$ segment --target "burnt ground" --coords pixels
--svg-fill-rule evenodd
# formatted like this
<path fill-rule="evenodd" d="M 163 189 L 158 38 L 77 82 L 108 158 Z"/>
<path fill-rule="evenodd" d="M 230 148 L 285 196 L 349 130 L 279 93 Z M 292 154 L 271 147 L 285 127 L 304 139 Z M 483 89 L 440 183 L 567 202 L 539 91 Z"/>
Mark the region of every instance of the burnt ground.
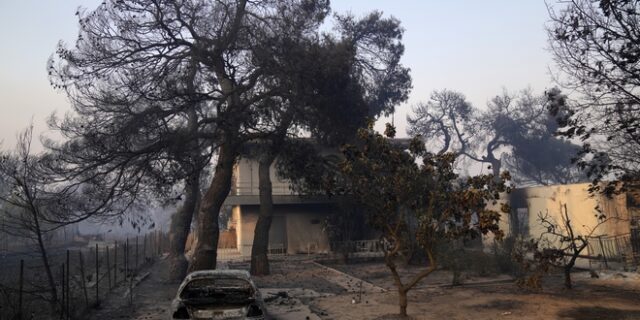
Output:
<path fill-rule="evenodd" d="M 166 259 L 161 259 L 143 273 L 146 277 L 140 280 L 132 289 L 133 295 L 129 296 L 129 286 L 123 285 L 113 290 L 100 305 L 97 309 L 92 310 L 86 317 L 87 320 L 118 319 L 170 319 L 170 315 L 169 311 L 171 302 L 180 283 L 168 281 L 168 263 Z"/>
<path fill-rule="evenodd" d="M 542 291 L 528 291 L 517 287 L 505 276 L 466 277 L 462 286 L 450 287 L 451 274 L 440 270 L 409 293 L 409 314 L 414 319 L 587 319 L 640 319 L 640 278 L 633 274 L 613 274 L 592 280 L 586 272 L 575 274 L 575 289 L 569 290 L 562 289 L 562 278 L 556 275 L 547 278 Z M 350 265 L 332 265 L 324 266 L 313 261 L 314 257 L 300 256 L 290 256 L 272 260 L 272 275 L 254 279 L 263 292 L 268 308 L 274 319 L 372 319 L 395 319 L 397 311 L 397 295 L 382 263 L 373 262 Z M 134 289 L 134 302 L 129 306 L 129 300 L 120 289 L 113 292 L 106 303 L 87 319 L 167 319 L 171 300 L 179 284 L 166 282 L 167 260 L 161 260 L 150 269 L 150 275 Z M 249 264 L 245 262 L 227 263 L 228 268 L 248 269 Z M 413 267 L 403 271 L 409 273 L 418 272 Z"/>

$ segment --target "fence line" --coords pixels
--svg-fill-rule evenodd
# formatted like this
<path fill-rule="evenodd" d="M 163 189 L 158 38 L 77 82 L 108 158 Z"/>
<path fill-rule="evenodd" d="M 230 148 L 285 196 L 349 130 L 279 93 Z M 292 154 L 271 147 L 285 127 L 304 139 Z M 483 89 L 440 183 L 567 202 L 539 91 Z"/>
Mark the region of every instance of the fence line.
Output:
<path fill-rule="evenodd" d="M 50 248 L 48 254 L 59 302 L 53 306 L 43 303 L 46 299 L 42 292 L 50 292 L 49 286 L 43 286 L 47 281 L 40 257 L 27 253 L 15 253 L 5 254 L 0 260 L 0 306 L 0 319 L 49 319 L 53 314 L 58 314 L 60 319 L 80 319 L 87 309 L 99 306 L 102 299 L 113 289 L 123 283 L 130 286 L 140 270 L 148 265 L 160 254 L 167 251 L 168 235 L 155 230 L 148 234 L 124 239 L 120 241 L 90 243 L 88 247 L 64 248 Z M 142 242 L 137 238 L 143 237 Z"/>
<path fill-rule="evenodd" d="M 637 230 L 632 230 L 630 233 L 621 235 L 611 236 L 597 236 L 588 238 L 588 244 L 587 248 L 588 252 L 588 256 L 595 257 L 594 260 L 600 261 L 604 266 L 606 268 L 610 268 L 612 263 L 622 264 L 624 268 L 638 267 L 640 260 L 640 232 Z"/>
<path fill-rule="evenodd" d="M 342 241 L 330 242 L 331 251 L 334 252 L 348 253 L 358 255 L 380 255 L 384 254 L 384 243 L 377 239 L 371 240 L 364 240 Z"/>

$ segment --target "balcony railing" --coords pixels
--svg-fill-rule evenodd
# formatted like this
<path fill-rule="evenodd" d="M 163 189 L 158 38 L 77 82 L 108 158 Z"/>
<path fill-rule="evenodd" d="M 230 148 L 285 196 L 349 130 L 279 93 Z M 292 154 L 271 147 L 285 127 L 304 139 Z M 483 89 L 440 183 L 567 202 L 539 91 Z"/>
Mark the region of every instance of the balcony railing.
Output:
<path fill-rule="evenodd" d="M 241 182 L 236 182 L 232 185 L 231 194 L 236 196 L 245 195 L 259 195 L 259 186 L 257 182 L 253 183 L 240 181 Z M 296 195 L 290 188 L 288 183 L 284 182 L 272 182 L 272 195 Z"/>
<path fill-rule="evenodd" d="M 640 230 L 636 229 L 631 229 L 631 233 L 627 234 L 612 236 L 601 236 L 588 238 L 588 255 L 602 261 L 607 269 L 610 262 L 621 262 L 627 267 L 637 267 L 640 263 Z"/>

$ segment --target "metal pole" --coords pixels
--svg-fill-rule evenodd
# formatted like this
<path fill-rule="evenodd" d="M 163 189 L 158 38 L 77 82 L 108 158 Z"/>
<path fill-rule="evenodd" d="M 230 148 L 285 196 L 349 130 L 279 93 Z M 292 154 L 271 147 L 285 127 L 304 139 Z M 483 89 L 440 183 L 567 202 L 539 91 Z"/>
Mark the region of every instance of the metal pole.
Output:
<path fill-rule="evenodd" d="M 604 261 L 605 264 L 605 268 L 608 269 L 608 265 L 606 255 L 604 249 L 604 247 L 601 236 L 598 236 L 598 238 L 600 246 Z"/>
<path fill-rule="evenodd" d="M 23 296 L 23 291 L 24 271 L 24 261 L 22 258 L 20 261 L 20 265 L 19 286 L 19 294 L 18 315 L 18 320 L 22 320 L 22 316 Z"/>
<path fill-rule="evenodd" d="M 145 234 L 143 240 L 143 265 L 146 261 L 146 254 L 147 238 L 147 234 Z"/>
<path fill-rule="evenodd" d="M 106 262 L 107 268 L 108 286 L 109 290 L 111 290 L 111 269 L 110 261 L 109 256 L 109 248 L 107 244 L 106 249 Z"/>
<path fill-rule="evenodd" d="M 153 253 L 156 257 L 157 256 L 158 248 L 157 250 L 158 245 L 157 232 L 157 230 L 154 230 L 153 235 Z"/>
<path fill-rule="evenodd" d="M 65 302 L 65 285 L 64 287 L 65 281 L 65 265 L 66 264 L 62 263 L 61 274 L 61 293 L 62 291 L 61 300 L 62 298 L 61 305 L 61 319 L 64 319 L 64 314 L 65 308 L 64 310 Z"/>
<path fill-rule="evenodd" d="M 96 307 L 98 307 L 100 303 L 99 300 L 99 260 L 98 249 L 98 245 L 96 242 L 95 249 L 95 261 L 96 281 L 95 285 L 96 303 Z"/>
<path fill-rule="evenodd" d="M 133 282 L 134 274 L 132 269 L 129 280 L 129 302 L 131 306 L 133 302 Z M 129 252 L 130 248 L 128 242 L 129 242 L 127 237 L 127 258 L 129 256 Z M 127 262 L 129 262 L 128 258 L 127 259 Z M 128 266 L 128 263 L 127 264 Z"/>
<path fill-rule="evenodd" d="M 66 272 L 66 290 L 67 294 L 66 305 L 65 304 L 66 308 L 67 319 L 70 319 L 70 302 L 71 298 L 70 291 L 70 284 L 69 286 L 70 278 L 70 268 L 71 270 L 70 263 L 70 254 L 69 250 L 66 250 L 66 267 L 67 265 Z"/>
<path fill-rule="evenodd" d="M 127 240 L 123 244 L 124 248 L 122 248 L 122 262 L 124 262 L 124 276 L 125 286 L 127 282 L 127 276 L 129 275 L 129 271 L 127 263 L 130 262 L 127 260 L 127 256 L 129 253 L 129 238 L 127 238 Z"/>
<path fill-rule="evenodd" d="M 117 262 L 117 245 L 118 247 L 117 241 L 115 241 L 114 248 L 114 286 L 117 285 L 117 275 L 118 271 Z"/>
<path fill-rule="evenodd" d="M 138 256 L 139 250 L 138 237 L 136 234 L 135 241 L 135 270 L 138 270 Z"/>
<path fill-rule="evenodd" d="M 84 261 L 82 251 L 78 251 L 79 255 L 80 265 L 80 270 L 82 279 L 82 283 L 83 291 L 85 299 L 85 307 L 88 308 L 89 306 L 89 301 L 86 283 L 85 270 Z"/>
<path fill-rule="evenodd" d="M 133 285 L 134 275 L 133 272 L 130 278 L 129 285 L 129 296 L 130 300 L 129 302 L 131 306 L 133 303 Z"/>
<path fill-rule="evenodd" d="M 128 258 L 129 252 L 129 239 L 127 238 L 126 240 L 124 252 L 124 256 L 125 272 L 125 286 L 126 284 L 127 276 L 129 276 L 129 262 Z"/>

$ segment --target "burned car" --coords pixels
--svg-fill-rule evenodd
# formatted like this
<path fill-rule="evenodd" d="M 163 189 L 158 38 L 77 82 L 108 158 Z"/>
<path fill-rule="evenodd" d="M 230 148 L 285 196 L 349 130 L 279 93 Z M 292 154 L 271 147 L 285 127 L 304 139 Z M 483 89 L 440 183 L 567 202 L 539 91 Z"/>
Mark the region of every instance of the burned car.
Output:
<path fill-rule="evenodd" d="M 266 312 L 262 298 L 259 291 L 253 282 L 248 272 L 240 270 L 204 270 L 190 273 L 183 281 L 179 288 L 176 296 L 172 303 L 171 313 L 173 319 L 247 319 L 266 319 Z"/>

